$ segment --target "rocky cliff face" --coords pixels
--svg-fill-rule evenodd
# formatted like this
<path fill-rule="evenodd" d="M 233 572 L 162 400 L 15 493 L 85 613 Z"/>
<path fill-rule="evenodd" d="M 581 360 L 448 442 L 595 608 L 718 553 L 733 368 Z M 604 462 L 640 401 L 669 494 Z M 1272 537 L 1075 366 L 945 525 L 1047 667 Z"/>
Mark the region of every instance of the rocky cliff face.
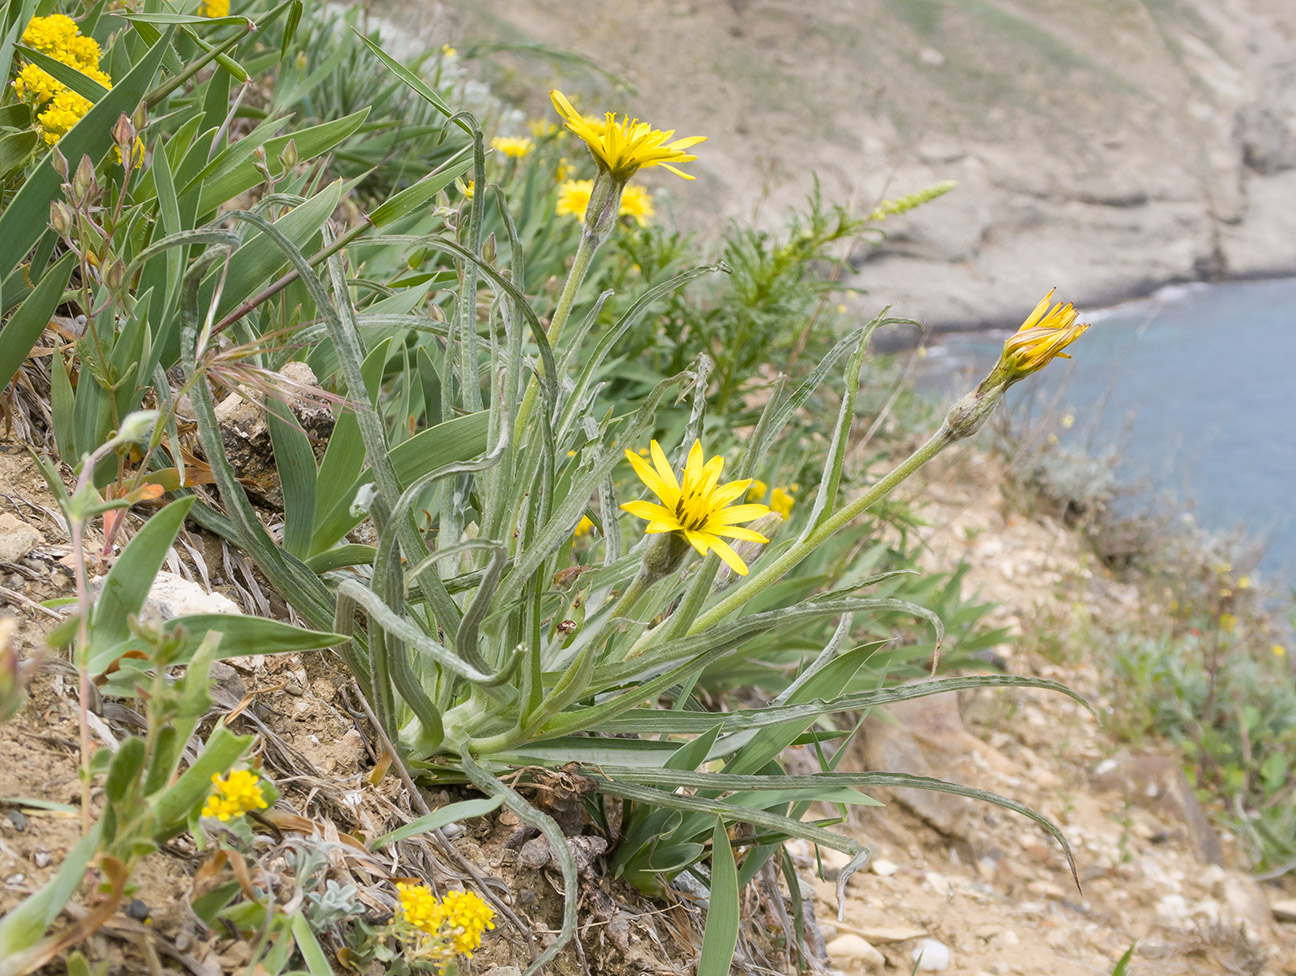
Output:
<path fill-rule="evenodd" d="M 435 32 L 453 29 L 464 39 L 529 40 L 577 51 L 636 88 L 615 102 L 686 134 L 707 134 L 693 184 L 671 186 L 678 217 L 695 225 L 729 216 L 774 218 L 808 192 L 815 171 L 831 198 L 855 198 L 860 209 L 942 179 L 958 179 L 959 190 L 915 214 L 886 222 L 887 239 L 856 254 L 857 283 L 905 314 L 950 327 L 1010 324 L 1051 285 L 1084 305 L 1110 302 L 1177 281 L 1296 272 L 1296 3 L 1284 0 L 728 0 L 478 0 L 436 20 Z M 522 72 L 536 94 L 546 82 L 607 89 L 606 77 L 575 78 L 571 62 L 528 60 Z"/>

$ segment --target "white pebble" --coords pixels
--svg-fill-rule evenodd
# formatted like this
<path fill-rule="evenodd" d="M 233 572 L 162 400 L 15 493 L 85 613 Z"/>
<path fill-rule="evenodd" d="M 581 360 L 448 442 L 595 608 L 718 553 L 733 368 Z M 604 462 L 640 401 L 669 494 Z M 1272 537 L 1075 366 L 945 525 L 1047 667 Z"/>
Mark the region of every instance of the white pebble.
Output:
<path fill-rule="evenodd" d="M 912 956 L 917 962 L 917 971 L 943 971 L 949 968 L 951 955 L 949 948 L 939 941 L 932 939 L 923 939 L 913 951 Z"/>

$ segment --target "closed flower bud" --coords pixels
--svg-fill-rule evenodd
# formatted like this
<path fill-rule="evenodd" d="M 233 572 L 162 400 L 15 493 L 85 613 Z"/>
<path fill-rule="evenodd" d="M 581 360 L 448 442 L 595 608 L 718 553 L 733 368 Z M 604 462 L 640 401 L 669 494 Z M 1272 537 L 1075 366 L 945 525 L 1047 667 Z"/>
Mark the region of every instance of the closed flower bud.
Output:
<path fill-rule="evenodd" d="M 67 160 L 56 147 L 51 150 L 51 165 L 56 172 L 66 181 L 68 177 L 69 169 Z"/>
<path fill-rule="evenodd" d="M 497 244 L 495 234 L 492 232 L 483 243 L 482 252 L 483 259 L 488 263 L 494 263 L 497 253 Z"/>
<path fill-rule="evenodd" d="M 298 151 L 294 140 L 290 138 L 280 154 L 279 161 L 285 172 L 292 169 L 296 164 L 298 160 Z"/>
<path fill-rule="evenodd" d="M 105 271 L 103 280 L 105 285 L 111 293 L 116 294 L 120 292 L 124 279 L 126 270 L 124 263 L 120 260 L 116 260 L 111 263 Z"/>
<path fill-rule="evenodd" d="M 100 189 L 95 176 L 94 166 L 88 155 L 84 155 L 72 179 L 72 190 L 74 202 L 80 204 L 88 202 L 97 197 Z"/>
<path fill-rule="evenodd" d="M 124 111 L 112 128 L 112 136 L 123 157 L 129 157 L 131 148 L 136 137 L 136 129 L 130 117 Z"/>
<path fill-rule="evenodd" d="M 73 214 L 70 208 L 62 201 L 51 202 L 50 211 L 50 221 L 51 225 L 59 236 L 66 239 L 70 235 L 73 221 Z"/>

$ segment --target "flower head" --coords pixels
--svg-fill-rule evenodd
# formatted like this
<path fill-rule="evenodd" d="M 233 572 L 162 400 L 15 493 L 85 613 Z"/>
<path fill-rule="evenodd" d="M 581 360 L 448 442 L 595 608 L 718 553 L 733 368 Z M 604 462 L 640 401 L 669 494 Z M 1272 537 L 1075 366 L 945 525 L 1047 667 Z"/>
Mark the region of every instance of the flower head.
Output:
<path fill-rule="evenodd" d="M 418 955 L 444 960 L 455 954 L 462 954 L 470 958 L 480 946 L 483 932 L 494 929 L 494 911 L 479 895 L 469 892 L 449 891 L 439 901 L 426 886 L 403 883 L 396 883 L 399 899 L 397 914 L 400 921 L 413 927 L 429 938 L 421 940 Z"/>
<path fill-rule="evenodd" d="M 639 478 L 659 497 L 660 504 L 642 500 L 622 504 L 622 509 L 635 516 L 649 520 L 648 533 L 678 532 L 703 556 L 712 550 L 739 575 L 746 575 L 749 569 L 723 537 L 761 543 L 769 542 L 767 537 L 737 524 L 760 518 L 771 510 L 764 504 L 731 504 L 747 491 L 752 482 L 748 479 L 718 484 L 725 459 L 717 455 L 704 463 L 701 441 L 695 441 L 684 468 L 682 482 L 677 480 L 658 442 L 651 442 L 652 466 L 629 449 L 625 454 Z"/>
<path fill-rule="evenodd" d="M 58 142 L 91 108 L 92 104 L 89 100 L 67 88 L 61 88 L 47 104 L 37 118 L 45 143 L 52 145 Z"/>
<path fill-rule="evenodd" d="M 1057 357 L 1070 358 L 1063 350 L 1088 330 L 1089 324 L 1076 324 L 1077 313 L 1071 303 L 1058 303 L 1048 307 L 1055 291 L 1051 290 L 1041 301 L 1015 334 L 1006 341 L 1001 360 L 1013 379 L 1019 379 L 1042 368 Z"/>
<path fill-rule="evenodd" d="M 223 777 L 218 774 L 212 775 L 213 790 L 202 810 L 202 816 L 215 818 L 225 822 L 253 810 L 266 809 L 268 805 L 262 793 L 258 776 L 250 771 L 235 769 Z"/>
<path fill-rule="evenodd" d="M 198 11 L 199 15 L 210 18 L 216 18 L 228 16 L 230 9 L 230 4 L 229 0 L 200 0 Z"/>
<path fill-rule="evenodd" d="M 601 169 L 610 173 L 613 179 L 623 183 L 641 168 L 661 165 L 685 179 L 695 179 L 676 168 L 673 164 L 691 162 L 698 157 L 685 151 L 706 139 L 698 135 L 671 141 L 675 130 L 656 130 L 647 123 L 624 116 L 618 123 L 615 113 L 609 112 L 601 119 L 587 118 L 575 110 L 562 92 L 555 89 L 549 93 L 555 108 L 564 121 L 565 127 L 586 143 Z"/>
<path fill-rule="evenodd" d="M 623 189 L 622 195 L 618 211 L 619 216 L 631 217 L 641 227 L 645 227 L 655 217 L 655 209 L 652 195 L 642 186 L 627 184 Z"/>
<path fill-rule="evenodd" d="M 493 910 L 480 896 L 471 892 L 449 891 L 442 899 L 441 905 L 444 925 L 454 950 L 471 958 L 474 951 L 480 947 L 483 931 L 494 929 Z"/>
<path fill-rule="evenodd" d="M 429 935 L 435 935 L 440 929 L 444 916 L 441 904 L 426 886 L 397 883 L 396 887 L 399 895 L 399 914 L 402 920 Z"/>
<path fill-rule="evenodd" d="M 534 147 L 534 143 L 532 139 L 521 137 L 495 137 L 490 140 L 490 146 L 504 155 L 514 158 L 522 158 L 531 152 Z"/>
<path fill-rule="evenodd" d="M 771 497 L 770 508 L 785 519 L 789 517 L 795 501 L 794 494 L 784 487 L 780 486 L 773 489 Z"/>
<path fill-rule="evenodd" d="M 26 46 L 59 60 L 64 60 L 63 56 L 69 41 L 78 34 L 79 29 L 75 21 L 63 14 L 54 14 L 46 17 L 33 17 L 24 31 L 22 41 Z"/>

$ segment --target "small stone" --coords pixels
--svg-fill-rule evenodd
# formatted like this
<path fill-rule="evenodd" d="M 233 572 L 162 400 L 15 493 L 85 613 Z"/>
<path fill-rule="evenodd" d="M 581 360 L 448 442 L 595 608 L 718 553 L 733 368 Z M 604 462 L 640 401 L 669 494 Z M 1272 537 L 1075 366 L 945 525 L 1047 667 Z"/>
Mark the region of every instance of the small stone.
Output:
<path fill-rule="evenodd" d="M 874 874 L 883 877 L 888 877 L 896 874 L 899 869 L 899 865 L 891 861 L 884 859 L 879 859 L 871 863 L 871 869 Z"/>
<path fill-rule="evenodd" d="M 1291 922 L 1296 920 L 1296 899 L 1283 899 L 1272 902 L 1271 907 L 1272 913 L 1277 920 Z"/>
<path fill-rule="evenodd" d="M 841 968 L 846 972 L 869 972 L 881 969 L 885 964 L 885 957 L 864 938 L 853 934 L 846 934 L 835 937 L 826 947 L 828 955 L 833 964 Z"/>
<path fill-rule="evenodd" d="M 943 971 L 949 968 L 951 959 L 950 949 L 942 943 L 934 939 L 924 938 L 910 955 L 916 961 L 916 970 L 921 971 Z"/>
<path fill-rule="evenodd" d="M 32 854 L 32 860 L 34 865 L 38 868 L 45 868 L 50 864 L 52 859 L 49 851 L 42 848 L 36 848 Z"/>
<path fill-rule="evenodd" d="M 0 515 L 0 562 L 16 562 L 24 557 L 37 546 L 43 544 L 44 540 L 40 532 L 30 525 L 11 514 L 7 513 Z"/>
<path fill-rule="evenodd" d="M 27 829 L 28 821 L 25 815 L 20 810 L 7 810 L 6 817 L 16 831 L 22 832 Z"/>

